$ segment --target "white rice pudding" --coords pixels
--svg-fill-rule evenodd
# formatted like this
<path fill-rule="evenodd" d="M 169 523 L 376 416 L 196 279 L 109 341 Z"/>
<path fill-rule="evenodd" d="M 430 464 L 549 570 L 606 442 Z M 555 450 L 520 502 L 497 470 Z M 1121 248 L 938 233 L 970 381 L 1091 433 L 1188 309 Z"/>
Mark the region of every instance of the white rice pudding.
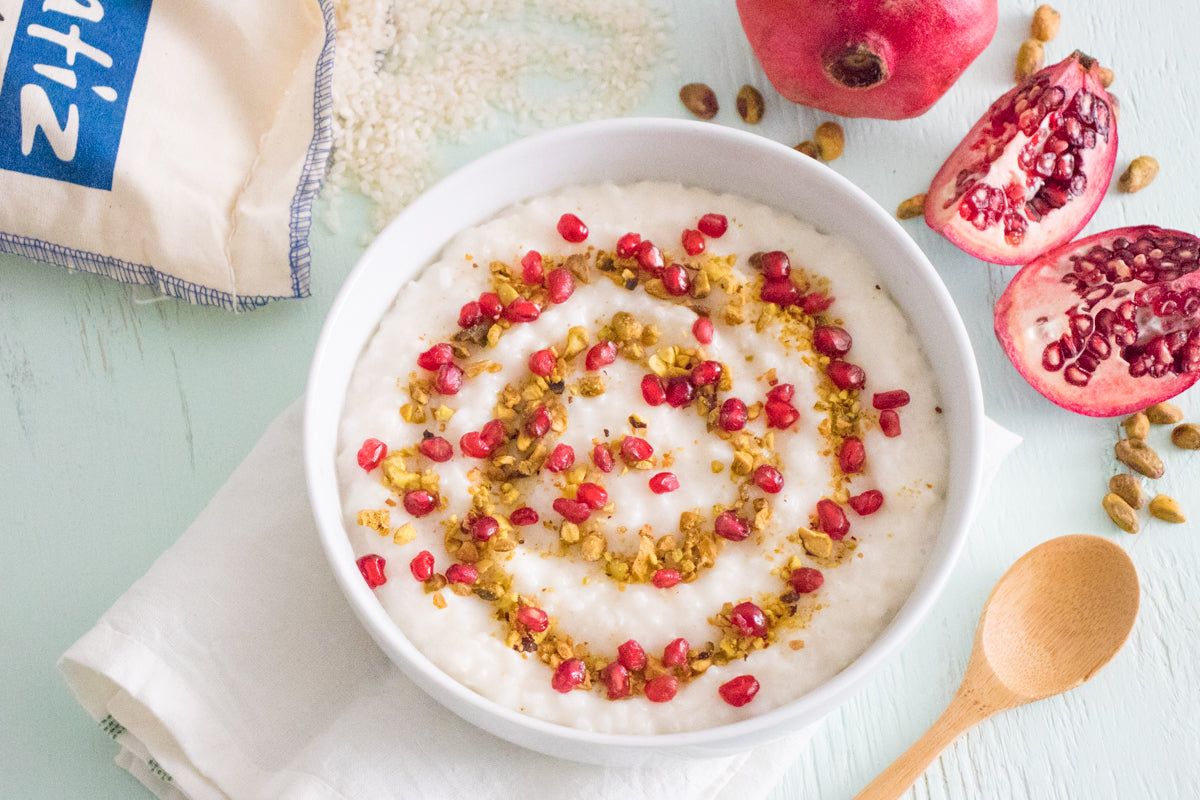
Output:
<path fill-rule="evenodd" d="M 500 704 L 550 722 L 595 731 L 646 734 L 703 729 L 766 712 L 805 694 L 846 667 L 880 634 L 914 587 L 940 525 L 948 476 L 947 436 L 930 368 L 907 321 L 854 248 L 761 204 L 671 184 L 581 187 L 520 204 L 451 241 L 439 260 L 403 289 L 360 358 L 348 390 L 337 458 L 346 528 L 357 556 L 381 556 L 386 581 L 374 591 L 413 645 L 454 679 Z M 509 284 L 542 307 L 536 321 L 499 324 L 496 346 L 467 342 L 458 321 L 462 306 L 506 282 L 499 265 L 509 265 Z M 749 264 L 751 253 L 784 250 L 801 297 L 822 291 L 836 301 L 816 315 L 760 302 L 761 274 Z M 685 374 L 704 359 L 722 364 L 723 377 L 682 407 L 646 402 L 641 385 L 646 374 Z M 670 297 L 634 259 L 615 258 L 618 240 L 630 231 L 661 245 L 666 264 L 685 264 L 692 285 L 687 296 Z M 846 360 L 865 370 L 866 388 L 839 392 L 824 372 L 829 359 L 812 351 L 812 331 L 816 325 L 838 325 L 854 337 Z M 587 276 L 564 303 L 550 303 L 542 287 L 523 284 L 521 260 L 531 249 L 543 255 L 545 273 L 574 253 Z M 416 365 L 419 354 L 460 334 L 455 363 L 467 372 L 457 394 L 428 393 L 434 374 Z M 574 498 L 580 482 L 602 485 L 609 501 L 578 525 L 565 524 L 553 501 Z M 773 382 L 793 385 L 797 420 L 783 429 L 771 428 L 762 406 Z M 464 455 L 461 440 L 501 414 L 509 438 L 484 459 Z M 722 236 L 705 236 L 703 254 L 685 254 L 680 235 L 706 214 L 724 215 L 729 227 Z M 628 696 L 606 666 L 628 639 L 641 643 L 650 663 L 628 672 Z M 912 400 L 896 410 L 903 433 L 885 437 L 872 395 L 901 388 Z M 729 607 L 746 601 L 764 609 L 770 631 L 759 636 L 730 624 Z M 843 509 L 850 531 L 838 540 L 823 533 L 815 508 L 824 497 Z M 751 417 L 742 431 L 724 431 L 718 408 L 729 398 L 743 399 Z M 838 456 L 845 435 L 860 439 L 867 455 L 860 472 L 844 475 Z M 748 674 L 760 687 L 744 706 L 723 701 L 719 686 Z M 422 517 L 405 512 L 404 494 L 423 480 L 439 507 Z M 584 362 L 603 331 L 618 343 L 615 361 L 590 372 Z M 629 466 L 618 451 L 623 436 L 640 436 L 654 448 L 649 462 Z M 554 411 L 555 427 L 540 439 L 518 434 L 540 403 Z M 562 214 L 575 213 L 590 229 L 585 242 L 569 243 L 555 229 Z M 357 455 L 368 438 L 387 444 L 390 461 L 364 470 Z M 739 542 L 715 535 L 715 517 L 731 511 L 750 534 Z M 798 567 L 820 569 L 825 581 L 815 592 L 799 593 L 788 580 Z M 584 683 L 569 691 L 554 677 L 565 657 L 580 659 Z M 415 447 L 430 434 L 446 439 L 454 457 L 438 464 Z M 529 355 L 552 346 L 559 355 L 553 375 L 537 380 Z M 499 522 L 499 532 L 485 543 L 472 540 L 469 520 L 488 514 Z M 576 454 L 573 468 L 553 473 L 544 455 L 565 442 Z M 457 562 L 475 562 L 476 584 L 445 585 L 447 570 Z M 779 469 L 784 488 L 768 494 L 754 480 L 763 462 Z M 423 550 L 433 555 L 435 573 L 424 582 L 413 577 L 409 562 Z M 681 637 L 690 644 L 686 663 L 666 667 L 663 648 Z M 880 491 L 883 505 L 868 516 L 855 513 L 848 499 Z M 643 335 L 621 342 L 612 328 L 618 311 L 641 327 Z M 589 346 L 567 360 L 568 330 L 585 328 Z M 712 317 L 713 341 L 702 345 L 692 331 L 699 313 Z M 615 454 L 615 469 L 605 474 L 592 460 L 597 442 Z M 664 470 L 677 477 L 678 490 L 656 494 L 650 479 Z M 507 516 L 517 507 L 532 507 L 541 521 L 512 526 Z M 544 610 L 549 620 L 544 632 L 534 615 L 518 618 L 519 605 Z"/>

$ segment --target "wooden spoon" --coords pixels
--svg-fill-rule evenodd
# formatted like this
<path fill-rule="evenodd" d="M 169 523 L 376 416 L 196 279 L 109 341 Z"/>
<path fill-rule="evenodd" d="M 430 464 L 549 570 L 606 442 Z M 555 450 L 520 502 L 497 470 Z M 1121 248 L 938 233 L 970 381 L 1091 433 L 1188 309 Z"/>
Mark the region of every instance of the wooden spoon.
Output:
<path fill-rule="evenodd" d="M 855 800 L 893 800 L 901 796 L 941 752 L 963 732 L 996 713 L 1070 690 L 1088 680 L 1120 650 L 1132 630 L 1139 604 L 1139 583 L 1133 564 L 1122 548 L 1106 539 L 1088 535 L 1070 535 L 1044 542 L 1021 557 L 1001 578 L 986 601 L 963 682 L 945 712 L 917 742 L 856 796 Z"/>

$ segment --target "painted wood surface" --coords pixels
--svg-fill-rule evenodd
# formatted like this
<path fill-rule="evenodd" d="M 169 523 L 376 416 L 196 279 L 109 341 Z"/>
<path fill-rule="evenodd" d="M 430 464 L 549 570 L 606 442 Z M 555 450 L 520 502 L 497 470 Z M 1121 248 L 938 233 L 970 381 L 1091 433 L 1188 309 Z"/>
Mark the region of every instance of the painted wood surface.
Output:
<path fill-rule="evenodd" d="M 314 229 L 313 297 L 242 315 L 148 299 L 138 290 L 11 257 L 0 257 L 0 586 L 0 796 L 20 798 L 127 798 L 149 795 L 110 761 L 115 750 L 79 709 L 53 667 L 56 659 L 172 543 L 239 462 L 270 420 L 303 390 L 309 356 L 332 296 L 361 251 L 365 225 L 352 222 L 338 232 Z M 849 798 L 923 733 L 949 701 L 964 672 L 980 608 L 995 580 L 1028 548 L 1059 534 L 1089 532 L 1111 536 L 1132 555 L 1142 580 L 1142 611 L 1129 645 L 1095 679 L 1076 691 L 989 719 L 949 748 L 906 796 L 920 800 L 984 798 L 1187 798 L 1200 796 L 1200 539 L 1195 521 L 1176 526 L 1147 520 L 1137 537 L 1114 532 L 1098 503 L 1114 467 L 1115 421 L 1080 418 L 1045 402 L 1016 375 L 991 335 L 991 305 L 1016 269 L 991 267 L 956 250 L 916 220 L 905 224 L 941 273 L 966 322 L 980 365 L 989 415 L 1025 438 L 992 485 L 946 593 L 911 644 L 878 677 L 830 717 L 775 790 L 773 798 Z M 1200 108 L 1194 37 L 1200 13 L 1190 2 L 1061 2 L 1062 28 L 1046 55 L 1056 61 L 1078 46 L 1112 67 L 1121 104 L 1119 170 L 1135 155 L 1153 154 L 1163 166 L 1155 185 L 1135 196 L 1111 192 L 1085 232 L 1150 222 L 1200 233 L 1200 162 L 1194 109 Z M 1000 27 L 991 45 L 936 107 L 920 119 L 898 122 L 844 120 L 846 155 L 830 164 L 889 209 L 920 190 L 980 112 L 1011 85 L 1012 63 L 1036 2 L 1001 2 Z M 675 96 L 680 84 L 700 80 L 715 87 L 724 105 L 714 123 L 742 127 L 732 101 L 743 82 L 758 85 L 768 100 L 765 118 L 755 131 L 793 145 L 828 116 L 784 103 L 770 90 L 740 33 L 732 2 L 675 0 L 674 68 L 663 67 L 642 115 L 685 116 Z M 1200 454 L 1171 450 L 1161 429 L 1151 439 L 1168 457 L 1168 475 L 1156 484 L 1200 520 Z M 444 154 L 446 169 L 508 137 L 502 129 Z M 1191 420 L 1200 421 L 1200 395 L 1195 389 L 1178 401 Z"/>

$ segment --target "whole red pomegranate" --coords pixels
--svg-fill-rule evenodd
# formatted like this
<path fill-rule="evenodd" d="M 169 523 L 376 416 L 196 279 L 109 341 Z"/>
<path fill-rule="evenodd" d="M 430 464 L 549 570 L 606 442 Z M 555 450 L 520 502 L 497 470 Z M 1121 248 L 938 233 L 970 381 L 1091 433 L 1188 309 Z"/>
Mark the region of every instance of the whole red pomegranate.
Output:
<path fill-rule="evenodd" d="M 948 158 L 934 178 L 926 197 L 926 223 L 970 254 L 995 264 L 1024 264 L 1075 236 L 1093 215 L 1109 186 L 1117 151 L 1117 128 L 1111 100 L 1101 84 L 1099 63 L 1078 51 L 1062 61 L 1033 75 L 995 101 Z"/>
<path fill-rule="evenodd" d="M 949 88 L 990 41 L 997 27 L 997 0 L 738 0 L 737 6 L 746 36 L 767 76 L 778 92 L 790 101 L 843 116 L 902 119 L 918 116 L 930 108 Z"/>
<path fill-rule="evenodd" d="M 1107 231 L 1060 247 L 1041 256 L 1018 272 L 995 306 L 995 333 L 1012 363 L 1037 391 L 1064 408 L 1090 416 L 1113 416 L 1126 414 L 1179 394 L 1200 379 L 1200 239 L 1190 234 L 1146 225 Z"/>

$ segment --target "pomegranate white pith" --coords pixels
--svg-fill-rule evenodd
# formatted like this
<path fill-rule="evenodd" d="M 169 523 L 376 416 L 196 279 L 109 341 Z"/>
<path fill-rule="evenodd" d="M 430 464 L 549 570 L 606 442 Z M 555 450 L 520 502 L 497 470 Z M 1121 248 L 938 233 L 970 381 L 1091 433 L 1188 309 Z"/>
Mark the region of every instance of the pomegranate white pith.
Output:
<path fill-rule="evenodd" d="M 608 732 L 653 733 L 702 729 L 772 710 L 829 679 L 872 642 L 911 591 L 939 529 L 947 471 L 945 427 L 931 370 L 907 321 L 878 285 L 881 280 L 854 250 L 803 223 L 743 199 L 658 183 L 573 189 L 521 204 L 457 238 L 419 279 L 405 286 L 354 369 L 341 424 L 338 468 L 348 534 L 357 555 L 377 553 L 398 571 L 374 593 L 412 643 L 455 680 L 505 706 L 563 725 Z M 484 351 L 501 369 L 469 375 L 455 395 L 436 398 L 455 411 L 441 428 L 405 423 L 396 411 L 406 400 L 407 375 L 418 357 L 456 328 L 465 301 L 483 306 L 492 259 L 515 265 L 529 249 L 566 255 L 615 244 L 632 230 L 668 255 L 662 269 L 679 259 L 682 231 L 716 210 L 729 218 L 726 233 L 705 243 L 707 256 L 740 255 L 736 268 L 751 276 L 747 254 L 784 249 L 794 270 L 801 266 L 830 276 L 839 325 L 854 336 L 848 355 L 866 374 L 863 407 L 875 391 L 907 390 L 903 436 L 891 440 L 875 427 L 863 431 L 867 460 L 851 485 L 854 496 L 877 488 L 886 498 L 868 517 L 848 505 L 845 512 L 862 556 L 829 571 L 815 595 L 825 606 L 796 637 L 806 644 L 794 650 L 787 640 L 677 686 L 655 684 L 654 694 L 609 701 L 607 692 L 623 695 L 632 677 L 610 669 L 601 689 L 558 692 L 546 664 L 506 647 L 491 604 L 443 591 L 447 607 L 438 609 L 407 567 L 422 550 L 436 555 L 435 573 L 447 570 L 444 514 L 464 515 L 475 460 L 466 458 L 463 438 L 486 449 L 483 433 L 503 387 L 530 373 L 530 357 L 578 325 L 595 332 L 619 310 L 659 327 L 662 344 L 697 341 L 696 315 L 686 304 L 660 300 L 600 278 L 578 283 L 568 303 L 547 305 L 537 319 L 510 327 L 497 347 Z M 829 490 L 831 462 L 812 407 L 822 374 L 752 323 L 730 326 L 717 315 L 702 330 L 707 358 L 727 366 L 734 386 L 716 424 L 763 433 L 797 413 L 792 430 L 770 429 L 789 446 L 779 449 L 778 478 L 768 472 L 749 491 L 769 494 L 778 524 L 773 533 L 742 536 L 743 521 L 725 519 L 722 555 L 696 581 L 675 583 L 669 573 L 652 582 L 620 586 L 558 541 L 557 524 L 568 515 L 604 517 L 611 546 L 636 546 L 640 524 L 665 532 L 677 529 L 681 511 L 721 503 L 739 484 L 731 475 L 732 449 L 692 410 L 674 406 L 667 399 L 669 380 L 644 382 L 645 368 L 624 357 L 597 366 L 608 382 L 604 396 L 573 396 L 568 427 L 555 440 L 573 448 L 575 465 L 596 463 L 600 474 L 586 479 L 603 488 L 615 511 L 596 509 L 601 497 L 580 487 L 569 507 L 562 502 L 563 474 L 544 471 L 520 499 L 522 544 L 506 565 L 519 592 L 538 598 L 537 607 L 594 652 L 619 654 L 622 643 L 635 640 L 656 660 L 679 640 L 701 648 L 713 634 L 708 618 L 721 603 L 754 600 L 787 585 L 775 537 L 795 532 Z M 355 523 L 358 509 L 384 507 L 390 492 L 356 460 L 367 436 L 400 446 L 430 430 L 454 445 L 455 457 L 436 466 L 449 508 L 412 520 L 416 538 L 403 545 Z M 723 700 L 718 687 L 749 673 L 761 686 L 744 708 Z M 564 243 L 554 224 L 567 210 L 586 223 L 590 236 L 580 244 Z M 762 375 L 773 367 L 790 390 L 770 391 Z M 836 353 L 848 343 L 833 329 L 822 337 Z M 637 437 L 628 434 L 634 412 L 647 424 Z M 673 384 L 676 392 L 703 390 L 687 380 Z M 393 506 L 391 526 L 410 521 Z M 597 437 L 622 446 L 594 448 Z M 626 468 L 649 458 L 650 469 Z M 713 376 L 692 371 L 701 385 Z"/>
<path fill-rule="evenodd" d="M 1081 414 L 1100 417 L 1124 415 L 1177 395 L 1200 379 L 1200 239 L 1183 232 L 1145 226 L 1108 231 L 1068 244 L 1034 261 L 1017 273 L 995 307 L 995 331 L 1009 359 L 1036 390 L 1058 405 Z"/>
<path fill-rule="evenodd" d="M 1037 256 L 1073 238 L 1094 214 L 1110 183 L 1117 151 L 1117 128 L 1109 97 L 1100 82 L 1099 64 L 1078 51 L 1060 63 L 1040 71 L 994 102 L 945 162 L 932 181 L 925 206 L 927 224 L 967 252 L 993 264 L 1024 265 Z"/>

